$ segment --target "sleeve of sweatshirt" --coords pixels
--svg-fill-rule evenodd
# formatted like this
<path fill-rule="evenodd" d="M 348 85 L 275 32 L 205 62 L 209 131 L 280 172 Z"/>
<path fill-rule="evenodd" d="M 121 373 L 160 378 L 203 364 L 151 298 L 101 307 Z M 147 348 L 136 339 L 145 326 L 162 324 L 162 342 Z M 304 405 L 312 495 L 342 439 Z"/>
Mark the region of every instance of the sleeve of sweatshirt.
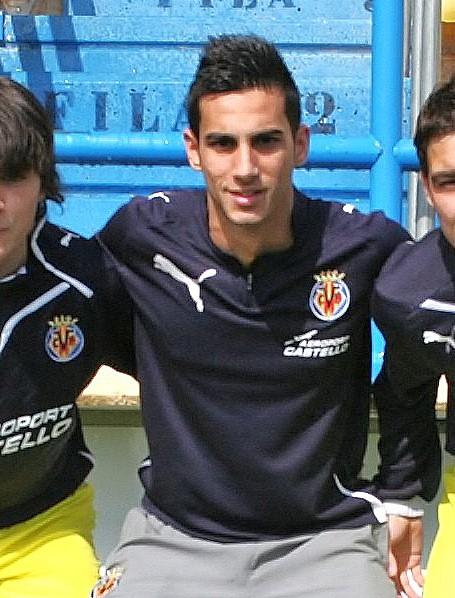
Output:
<path fill-rule="evenodd" d="M 375 481 L 377 485 L 379 498 L 388 502 L 404 500 L 419 496 L 428 501 L 434 497 L 438 489 L 441 467 L 441 453 L 434 406 L 438 385 L 438 377 L 429 375 L 426 379 L 422 376 L 415 386 L 411 384 L 407 385 L 400 382 L 401 377 L 406 378 L 406 370 L 409 363 L 400 371 L 397 371 L 406 354 L 403 346 L 403 353 L 399 357 L 392 351 L 386 353 L 383 367 L 374 384 L 374 399 L 378 414 L 380 435 L 378 447 L 380 458 L 379 470 Z"/>
<path fill-rule="evenodd" d="M 114 263 L 110 255 L 102 250 L 102 265 L 104 273 L 104 284 L 102 302 L 102 316 L 105 321 L 105 333 L 102 340 L 105 347 L 106 364 L 124 373 L 136 377 L 136 365 L 134 345 L 134 322 L 132 302 Z"/>
<path fill-rule="evenodd" d="M 134 199 L 127 204 L 121 207 L 109 220 L 100 232 L 95 236 L 103 251 L 110 256 L 119 270 L 121 264 L 127 256 L 127 246 L 129 233 L 135 230 L 136 219 L 134 217 Z"/>
<path fill-rule="evenodd" d="M 135 362 L 131 359 L 128 365 L 128 355 L 134 356 L 134 311 L 129 291 L 131 276 L 137 261 L 150 260 L 148 253 L 149 247 L 149 239 L 153 234 L 152 230 L 154 221 L 161 220 L 166 217 L 166 209 L 167 203 L 163 201 L 149 201 L 147 197 L 137 196 L 119 209 L 110 219 L 101 231 L 96 235 L 96 239 L 102 251 L 104 267 L 109 280 L 109 286 L 112 290 L 107 302 L 111 307 L 113 317 L 111 319 L 117 332 L 115 341 L 121 350 L 119 355 L 122 371 L 129 366 L 135 373 Z M 145 238 L 146 251 L 142 242 Z M 116 321 L 112 320 L 115 314 Z"/>
<path fill-rule="evenodd" d="M 93 241 L 100 255 L 100 268 L 98 276 L 99 285 L 98 300 L 98 328 L 103 331 L 99 339 L 99 348 L 102 352 L 103 363 L 131 376 L 136 377 L 136 365 L 134 347 L 134 320 L 132 302 L 120 274 L 119 263 L 113 256 L 111 252 L 100 238 L 106 230 L 107 237 L 111 235 L 109 225 L 94 237 Z M 120 240 L 125 236 L 120 234 L 120 223 L 117 217 L 118 212 L 111 220 L 119 223 L 115 227 Z M 112 241 L 114 247 L 116 242 Z"/>
<path fill-rule="evenodd" d="M 398 247 L 383 269 L 377 281 L 372 301 L 373 316 L 386 341 L 386 348 L 383 366 L 374 384 L 374 399 L 378 414 L 380 437 L 379 443 L 380 465 L 375 481 L 378 488 L 378 494 L 384 501 L 405 500 L 418 496 L 429 501 L 435 496 L 439 485 L 441 466 L 441 452 L 435 412 L 435 402 L 441 373 L 425 357 L 422 331 L 415 321 L 415 306 L 419 301 L 415 289 L 423 287 L 423 283 L 418 284 L 420 273 L 413 259 L 419 259 L 419 253 L 413 258 L 413 244 L 406 243 Z"/>

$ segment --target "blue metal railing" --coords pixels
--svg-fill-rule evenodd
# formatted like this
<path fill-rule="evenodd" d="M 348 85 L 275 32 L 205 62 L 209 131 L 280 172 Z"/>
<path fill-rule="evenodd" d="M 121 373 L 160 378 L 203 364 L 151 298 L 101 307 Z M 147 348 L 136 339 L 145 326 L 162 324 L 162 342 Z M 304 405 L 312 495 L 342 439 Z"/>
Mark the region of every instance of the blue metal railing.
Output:
<path fill-rule="evenodd" d="M 55 137 L 58 162 L 97 163 L 146 164 L 161 164 L 186 165 L 187 161 L 181 132 L 172 133 L 127 133 L 123 134 L 95 133 L 57 133 Z M 316 135 L 311 138 L 310 156 L 305 166 L 340 168 L 370 168 L 381 154 L 381 147 L 372 136 L 360 137 L 344 137 L 333 135 Z"/>
<path fill-rule="evenodd" d="M 123 134 L 97 133 L 56 133 L 55 138 L 58 162 L 140 164 L 162 164 L 185 165 L 187 162 L 181 132 L 173 133 L 128 133 Z M 316 135 L 311 138 L 310 154 L 306 163 L 306 167 L 324 167 L 348 169 L 367 168 L 375 166 L 384 153 L 384 145 L 372 136 L 358 137 L 345 137 L 334 135 Z M 394 145 L 390 144 L 393 159 L 404 170 L 412 170 L 418 167 L 416 152 L 411 139 L 400 139 Z"/>

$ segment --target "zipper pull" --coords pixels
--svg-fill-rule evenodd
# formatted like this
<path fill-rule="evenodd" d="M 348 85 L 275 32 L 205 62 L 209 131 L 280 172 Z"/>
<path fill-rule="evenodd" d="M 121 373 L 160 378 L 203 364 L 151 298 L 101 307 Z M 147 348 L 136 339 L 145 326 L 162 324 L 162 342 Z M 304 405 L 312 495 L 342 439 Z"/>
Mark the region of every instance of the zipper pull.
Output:
<path fill-rule="evenodd" d="M 253 274 L 250 272 L 249 271 L 246 278 L 248 292 L 252 290 L 253 282 Z"/>

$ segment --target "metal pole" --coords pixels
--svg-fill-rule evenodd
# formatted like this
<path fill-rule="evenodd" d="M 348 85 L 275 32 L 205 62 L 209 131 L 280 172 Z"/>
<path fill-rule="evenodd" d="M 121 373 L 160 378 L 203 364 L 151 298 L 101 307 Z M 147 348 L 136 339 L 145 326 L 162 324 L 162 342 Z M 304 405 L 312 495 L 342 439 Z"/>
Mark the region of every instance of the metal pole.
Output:
<path fill-rule="evenodd" d="M 439 78 L 441 49 L 440 44 L 441 10 L 441 0 L 425 0 L 424 5 L 424 9 L 422 33 L 423 40 L 422 47 L 422 69 L 420 79 L 420 105 L 424 102 Z M 417 190 L 416 215 L 416 231 L 415 236 L 418 240 L 434 227 L 434 209 L 428 204 L 422 184 L 419 179 Z"/>
<path fill-rule="evenodd" d="M 409 76 L 410 64 L 410 48 L 411 30 L 411 24 L 412 6 L 413 0 L 404 0 L 404 23 L 403 46 L 403 70 L 404 76 Z"/>
<path fill-rule="evenodd" d="M 412 27 L 412 50 L 411 73 L 412 77 L 411 98 L 411 110 L 412 136 L 415 128 L 415 123 L 421 106 L 439 77 L 440 45 L 441 0 L 414 0 Z M 408 191 L 408 228 L 411 234 L 418 240 L 434 227 L 434 211 L 426 200 L 425 194 L 417 173 L 410 173 Z"/>
<path fill-rule="evenodd" d="M 371 131 L 373 136 L 381 145 L 382 153 L 371 169 L 370 182 L 370 209 L 383 209 L 387 215 L 396 220 L 401 221 L 402 174 L 400 166 L 394 155 L 393 148 L 401 137 L 402 115 L 402 89 L 403 79 L 402 75 L 403 57 L 403 0 L 382 0 L 374 3 L 372 37 L 372 78 Z"/>
<path fill-rule="evenodd" d="M 404 138 L 397 143 L 394 148 L 394 154 L 396 159 L 400 165 L 403 171 L 415 171 L 419 169 L 419 164 L 416 150 L 412 139 Z"/>
<path fill-rule="evenodd" d="M 410 111 L 411 125 L 411 135 L 413 135 L 417 115 L 421 105 L 420 90 L 421 65 L 422 57 L 423 0 L 413 0 L 411 20 L 412 18 L 411 53 L 411 107 Z M 410 172 L 408 180 L 408 215 L 407 222 L 409 231 L 415 239 L 417 236 L 417 210 L 419 179 L 418 173 Z"/>

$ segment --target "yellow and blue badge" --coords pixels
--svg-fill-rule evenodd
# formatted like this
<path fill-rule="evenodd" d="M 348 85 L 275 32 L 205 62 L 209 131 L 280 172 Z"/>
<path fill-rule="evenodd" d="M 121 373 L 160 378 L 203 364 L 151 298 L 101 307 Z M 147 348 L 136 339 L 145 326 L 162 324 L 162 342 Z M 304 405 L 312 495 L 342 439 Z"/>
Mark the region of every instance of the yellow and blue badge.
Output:
<path fill-rule="evenodd" d="M 48 322 L 49 326 L 45 339 L 45 348 L 47 353 L 52 360 L 62 363 L 71 361 L 77 357 L 81 352 L 84 346 L 84 336 L 79 326 L 77 325 L 78 319 L 68 315 L 55 316 L 53 320 Z"/>
<path fill-rule="evenodd" d="M 348 287 L 344 281 L 345 273 L 341 273 L 336 270 L 327 270 L 313 276 L 316 282 L 313 286 L 310 294 L 309 305 L 312 312 L 318 319 L 325 321 L 332 321 L 337 319 L 347 312 L 350 302 L 350 292 Z"/>
<path fill-rule="evenodd" d="M 107 568 L 103 566 L 100 569 L 100 578 L 99 582 L 95 585 L 90 595 L 90 598 L 102 598 L 106 596 L 118 586 L 121 577 L 123 573 L 123 568 L 118 567 Z"/>

